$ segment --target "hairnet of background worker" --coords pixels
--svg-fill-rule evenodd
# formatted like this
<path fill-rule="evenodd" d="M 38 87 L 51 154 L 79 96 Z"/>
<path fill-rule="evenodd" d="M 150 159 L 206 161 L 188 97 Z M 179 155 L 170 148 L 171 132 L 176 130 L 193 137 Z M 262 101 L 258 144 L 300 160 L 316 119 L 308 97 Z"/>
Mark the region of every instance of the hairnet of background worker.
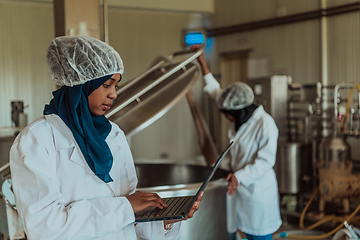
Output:
<path fill-rule="evenodd" d="M 235 141 L 230 149 L 230 160 L 229 167 L 231 172 L 227 178 L 228 183 L 227 192 L 227 219 L 229 239 L 235 240 L 237 228 L 245 233 L 248 240 L 272 240 L 272 235 L 282 224 L 279 207 L 278 192 L 276 176 L 273 168 L 275 163 L 276 157 L 278 133 L 278 129 L 272 117 L 264 110 L 263 106 L 254 105 L 254 95 L 252 90 L 246 83 L 240 82 L 235 82 L 223 89 L 210 72 L 202 54 L 198 58 L 204 77 L 205 85 L 204 90 L 216 103 L 219 109 L 231 123 L 228 132 L 229 141 Z M 202 46 L 193 46 L 192 50 L 199 50 Z"/>
<path fill-rule="evenodd" d="M 43 116 L 26 127 L 15 139 L 10 152 L 10 164 L 12 175 L 12 184 L 16 201 L 16 206 L 22 221 L 28 240 L 57 239 L 100 239 L 104 240 L 123 239 L 137 240 L 137 235 L 147 239 L 176 239 L 180 228 L 180 223 L 158 221 L 150 223 L 134 224 L 134 213 L 150 206 L 165 207 L 163 200 L 156 194 L 136 191 L 137 179 L 133 159 L 123 131 L 114 123 L 110 122 L 104 115 L 117 97 L 117 89 L 124 70 L 123 63 L 118 53 L 109 45 L 99 40 L 89 37 L 75 36 L 77 37 L 59 37 L 54 39 L 48 48 L 47 55 L 48 72 L 55 83 L 62 88 L 53 92 L 53 99 L 45 106 Z M 199 206 L 200 197 L 188 217 L 192 216 Z"/>

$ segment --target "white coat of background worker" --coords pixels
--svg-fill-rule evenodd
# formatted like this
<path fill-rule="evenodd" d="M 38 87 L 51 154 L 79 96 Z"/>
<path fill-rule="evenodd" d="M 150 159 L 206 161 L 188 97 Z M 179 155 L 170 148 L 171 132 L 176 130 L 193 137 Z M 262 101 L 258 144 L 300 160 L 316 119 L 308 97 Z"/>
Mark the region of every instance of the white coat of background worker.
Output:
<path fill-rule="evenodd" d="M 123 131 L 115 124 L 109 121 L 104 115 L 116 98 L 118 86 L 124 70 L 123 63 L 119 55 L 111 46 L 95 38 L 78 36 L 74 37 L 56 37 L 48 48 L 46 57 L 49 73 L 54 82 L 61 88 L 53 92 L 53 99 L 45 107 L 43 116 L 26 127 L 16 138 L 10 151 L 10 163 L 12 183 L 17 209 L 20 215 L 28 240 L 86 240 L 90 239 L 107 240 L 136 240 L 138 236 L 148 239 L 159 240 L 175 240 L 179 234 L 180 222 L 172 221 L 160 221 L 136 224 L 134 213 L 151 206 L 162 208 L 166 206 L 162 199 L 156 194 L 136 191 L 137 180 L 135 168 L 131 152 Z M 190 218 L 199 207 L 201 197 L 199 197 L 186 218 Z"/>
<path fill-rule="evenodd" d="M 229 167 L 231 172 L 227 178 L 228 183 L 227 192 L 227 208 L 228 230 L 230 235 L 229 239 L 236 239 L 236 229 L 239 229 L 247 235 L 248 240 L 272 240 L 272 235 L 282 224 L 279 208 L 278 191 L 276 175 L 273 168 L 276 160 L 276 156 L 278 135 L 278 129 L 272 117 L 264 111 L 263 106 L 258 106 L 254 104 L 254 94 L 251 88 L 247 84 L 240 82 L 232 83 L 223 90 L 210 72 L 204 58 L 204 53 L 198 57 L 204 77 L 205 84 L 204 91 L 208 93 L 215 102 L 220 111 L 232 122 L 228 132 L 229 141 L 235 141 L 230 150 L 230 160 Z M 197 50 L 203 46 L 195 45 L 191 50 Z"/>

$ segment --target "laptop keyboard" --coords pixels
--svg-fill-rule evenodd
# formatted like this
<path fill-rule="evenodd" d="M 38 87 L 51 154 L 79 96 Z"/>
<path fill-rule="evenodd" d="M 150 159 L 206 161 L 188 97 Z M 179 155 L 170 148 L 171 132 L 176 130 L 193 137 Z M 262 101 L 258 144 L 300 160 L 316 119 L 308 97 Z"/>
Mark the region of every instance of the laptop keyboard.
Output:
<path fill-rule="evenodd" d="M 149 210 L 142 216 L 147 217 L 151 217 L 166 216 L 177 215 L 181 209 L 184 204 L 186 203 L 189 198 L 192 198 L 192 196 L 187 196 L 185 197 L 165 198 L 163 200 L 167 206 L 166 208 L 161 209 L 157 207 L 154 206 L 149 208 Z"/>

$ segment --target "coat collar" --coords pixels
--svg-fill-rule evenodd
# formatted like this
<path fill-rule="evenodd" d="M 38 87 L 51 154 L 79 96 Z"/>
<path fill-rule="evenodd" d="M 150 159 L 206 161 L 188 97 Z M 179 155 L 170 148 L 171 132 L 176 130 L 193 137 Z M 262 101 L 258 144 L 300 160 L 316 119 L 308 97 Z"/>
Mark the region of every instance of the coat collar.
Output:
<path fill-rule="evenodd" d="M 81 166 L 86 167 L 91 171 L 87 164 L 85 159 L 80 149 L 77 145 L 76 141 L 71 131 L 58 115 L 54 114 L 44 115 L 45 118 L 52 126 L 54 137 L 54 143 L 56 151 L 65 150 L 63 149 L 73 148 L 70 158 L 70 160 L 77 164 Z M 112 129 L 108 136 L 108 138 L 112 139 L 116 138 L 120 136 L 120 128 L 116 128 L 115 132 L 113 126 Z M 111 145 L 115 143 L 111 142 L 108 142 L 110 148 L 112 148 Z M 113 141 L 116 142 L 116 140 Z"/>
<path fill-rule="evenodd" d="M 69 148 L 74 147 L 76 142 L 71 131 L 61 119 L 58 115 L 54 114 L 49 114 L 51 115 L 46 115 L 44 116 L 47 121 L 53 125 L 54 142 L 56 151 L 58 151 Z"/>
<path fill-rule="evenodd" d="M 264 109 L 262 105 L 260 105 L 254 112 L 250 118 L 249 120 L 255 119 L 259 119 L 263 113 L 264 111 Z"/>
<path fill-rule="evenodd" d="M 80 147 L 76 147 L 77 145 L 76 141 L 71 131 L 58 115 L 54 114 L 50 114 L 44 116 L 49 123 L 51 123 L 53 131 L 54 137 L 54 143 L 56 151 L 59 151 L 70 148 L 73 148 L 70 156 L 69 160 L 83 167 L 88 167 L 90 171 L 91 171 L 86 162 L 79 148 Z"/>

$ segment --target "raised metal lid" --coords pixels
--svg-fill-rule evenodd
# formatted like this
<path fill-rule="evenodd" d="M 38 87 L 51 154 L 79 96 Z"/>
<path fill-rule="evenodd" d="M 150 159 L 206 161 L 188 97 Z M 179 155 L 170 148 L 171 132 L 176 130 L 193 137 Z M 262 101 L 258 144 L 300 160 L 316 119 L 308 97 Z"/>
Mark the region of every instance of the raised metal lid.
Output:
<path fill-rule="evenodd" d="M 186 51 L 174 53 L 168 57 L 161 56 L 155 59 L 151 67 L 141 75 L 134 79 L 117 91 L 118 96 L 110 110 L 105 116 L 110 120 L 118 124 L 127 136 L 133 135 L 151 124 L 162 116 L 189 91 L 191 87 L 197 79 L 200 69 L 196 61 L 192 62 L 202 53 L 202 49 L 196 52 Z M 176 60 L 179 55 L 188 56 L 187 58 L 181 58 L 181 62 Z"/>

